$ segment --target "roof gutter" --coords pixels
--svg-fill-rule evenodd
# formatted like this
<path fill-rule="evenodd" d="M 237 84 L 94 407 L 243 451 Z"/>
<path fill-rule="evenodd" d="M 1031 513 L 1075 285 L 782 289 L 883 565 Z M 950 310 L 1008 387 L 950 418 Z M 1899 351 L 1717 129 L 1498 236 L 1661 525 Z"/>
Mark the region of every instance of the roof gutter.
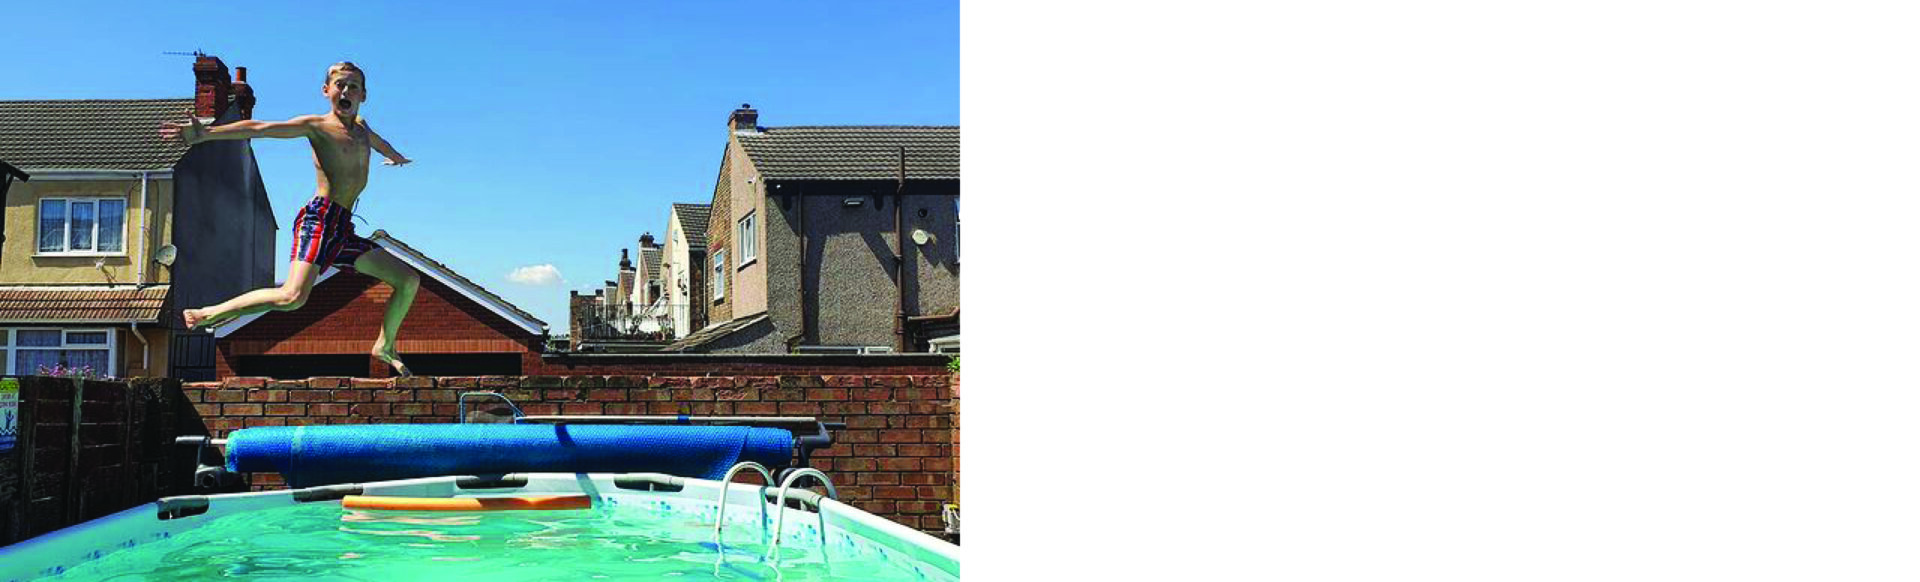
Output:
<path fill-rule="evenodd" d="M 133 318 L 127 319 L 0 319 L 0 324 L 34 324 L 59 325 L 78 324 L 101 325 L 116 325 L 126 323 L 130 321 L 151 324 L 160 322 L 157 316 L 150 319 Z"/>
<path fill-rule="evenodd" d="M 140 177 L 147 177 L 163 179 L 172 179 L 175 171 L 171 168 L 130 169 L 87 169 L 65 168 L 40 168 L 31 170 L 36 180 L 55 181 L 118 179 Z"/>

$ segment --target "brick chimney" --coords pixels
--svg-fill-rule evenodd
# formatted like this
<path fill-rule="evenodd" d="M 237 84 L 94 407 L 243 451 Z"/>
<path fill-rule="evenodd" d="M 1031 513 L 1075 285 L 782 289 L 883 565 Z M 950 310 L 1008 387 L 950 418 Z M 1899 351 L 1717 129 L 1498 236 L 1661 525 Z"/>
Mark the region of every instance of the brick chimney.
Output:
<path fill-rule="evenodd" d="M 636 271 L 633 263 L 629 258 L 628 249 L 622 248 L 622 256 L 617 277 L 617 296 L 622 303 L 630 303 L 636 277 Z"/>
<path fill-rule="evenodd" d="M 217 118 L 225 111 L 231 96 L 231 85 L 228 68 L 217 56 L 198 55 L 193 66 L 196 82 L 194 115 L 205 118 Z"/>
<path fill-rule="evenodd" d="M 640 248 L 657 248 L 658 245 L 655 244 L 655 238 L 648 232 L 642 235 L 639 239 Z"/>
<path fill-rule="evenodd" d="M 743 103 L 741 108 L 734 110 L 730 115 L 728 124 L 731 132 L 758 132 L 757 121 L 757 111 L 751 108 L 751 104 Z"/>
<path fill-rule="evenodd" d="M 256 101 L 253 91 L 247 81 L 247 67 L 235 67 L 235 78 L 232 84 L 233 98 L 233 106 L 237 108 L 236 114 L 238 119 L 252 119 L 253 109 Z"/>

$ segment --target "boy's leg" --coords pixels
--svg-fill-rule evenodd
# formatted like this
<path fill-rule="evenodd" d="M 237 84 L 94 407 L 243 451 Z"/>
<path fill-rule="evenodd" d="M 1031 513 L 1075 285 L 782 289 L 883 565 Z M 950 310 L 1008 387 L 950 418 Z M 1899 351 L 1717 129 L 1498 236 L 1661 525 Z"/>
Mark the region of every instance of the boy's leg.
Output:
<path fill-rule="evenodd" d="M 212 326 L 243 316 L 270 310 L 295 310 L 304 304 L 321 269 L 314 264 L 302 261 L 291 261 L 288 278 L 280 287 L 256 289 L 219 304 L 201 309 L 186 309 L 183 313 L 187 325 L 191 329 L 201 326 Z"/>
<path fill-rule="evenodd" d="M 413 268 L 392 255 L 384 249 L 375 248 L 359 256 L 352 264 L 355 270 L 379 279 L 392 287 L 393 291 L 383 322 L 382 328 L 374 343 L 373 354 L 392 365 L 403 375 L 412 375 L 400 361 L 396 350 L 398 330 L 408 311 L 418 288 L 420 276 Z"/>

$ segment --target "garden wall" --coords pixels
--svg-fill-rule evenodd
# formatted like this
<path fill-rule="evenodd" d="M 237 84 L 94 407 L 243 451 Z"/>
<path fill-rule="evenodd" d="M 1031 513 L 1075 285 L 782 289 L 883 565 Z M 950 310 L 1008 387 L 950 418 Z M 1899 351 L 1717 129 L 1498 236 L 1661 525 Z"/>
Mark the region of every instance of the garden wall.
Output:
<path fill-rule="evenodd" d="M 8 544 L 168 496 L 191 493 L 194 449 L 172 445 L 175 435 L 205 433 L 174 379 L 139 379 L 128 382 L 80 381 L 64 378 L 26 377 L 8 379 L 18 383 L 17 401 L 7 381 L 0 381 L 0 401 L 17 402 L 13 407 L 0 402 L 0 418 L 13 413 L 13 446 L 0 450 L 0 545 Z"/>

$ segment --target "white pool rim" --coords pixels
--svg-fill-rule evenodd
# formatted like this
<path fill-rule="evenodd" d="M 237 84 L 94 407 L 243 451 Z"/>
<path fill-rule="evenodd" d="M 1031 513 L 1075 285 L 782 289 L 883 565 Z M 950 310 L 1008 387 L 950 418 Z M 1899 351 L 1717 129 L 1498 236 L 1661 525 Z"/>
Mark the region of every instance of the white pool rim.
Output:
<path fill-rule="evenodd" d="M 339 497 L 349 494 L 419 497 L 466 497 L 516 495 L 583 494 L 601 499 L 655 500 L 715 509 L 714 501 L 722 489 L 719 481 L 679 477 L 655 473 L 608 474 L 518 473 L 504 476 L 506 484 L 471 476 L 448 476 L 284 490 L 199 496 L 176 496 L 141 505 L 0 548 L 0 580 L 30 580 L 53 575 L 116 551 L 169 538 L 224 515 L 314 502 L 339 503 Z M 818 512 L 787 507 L 781 539 L 782 547 L 819 547 L 822 539 L 838 538 L 876 549 L 909 569 L 924 568 L 959 578 L 959 546 L 827 497 L 795 488 L 788 496 L 790 506 L 796 499 Z M 735 528 L 758 528 L 775 522 L 773 497 L 777 488 L 735 483 L 727 487 L 727 526 L 730 539 Z M 162 520 L 163 509 L 202 506 L 205 512 Z"/>

